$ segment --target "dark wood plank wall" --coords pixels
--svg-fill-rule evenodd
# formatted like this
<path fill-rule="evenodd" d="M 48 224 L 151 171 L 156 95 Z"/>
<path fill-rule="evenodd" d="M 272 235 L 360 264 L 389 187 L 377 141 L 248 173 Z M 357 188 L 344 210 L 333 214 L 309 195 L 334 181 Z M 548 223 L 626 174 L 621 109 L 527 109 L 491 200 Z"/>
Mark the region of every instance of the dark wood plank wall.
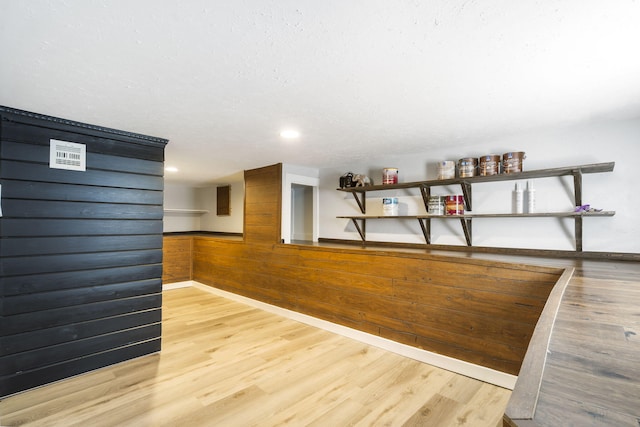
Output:
<path fill-rule="evenodd" d="M 466 260 L 433 255 L 242 242 L 195 236 L 193 248 L 193 279 L 202 283 L 406 344 L 516 375 L 519 369 L 538 318 L 550 291 L 564 270 L 478 260 Z"/>
<path fill-rule="evenodd" d="M 268 242 L 273 243 L 281 241 L 281 217 L 282 183 L 282 164 L 277 164 L 261 168 L 245 171 L 244 177 L 245 183 L 244 216 L 244 239 L 248 242 Z"/>
<path fill-rule="evenodd" d="M 166 140 L 138 135 L 0 107 L 0 171 L 3 216 L 0 221 L 0 395 L 6 395 L 128 359 L 160 350 L 163 190 L 163 165 Z M 50 138 L 85 144 L 87 148 L 87 171 L 49 169 L 49 148 Z"/>

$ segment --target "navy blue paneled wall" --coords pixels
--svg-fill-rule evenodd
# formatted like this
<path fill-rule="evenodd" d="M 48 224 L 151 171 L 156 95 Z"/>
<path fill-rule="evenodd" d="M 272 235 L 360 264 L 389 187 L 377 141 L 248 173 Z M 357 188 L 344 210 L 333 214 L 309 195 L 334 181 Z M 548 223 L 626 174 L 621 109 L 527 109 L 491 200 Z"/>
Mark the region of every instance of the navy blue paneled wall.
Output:
<path fill-rule="evenodd" d="M 0 397 L 111 364 L 160 350 L 161 314 L 163 167 L 166 140 L 93 126 L 7 108 L 0 106 L 0 183 L 2 187 L 2 215 L 0 224 Z M 83 144 L 86 148 L 86 171 L 55 169 L 49 166 L 51 139 Z"/>

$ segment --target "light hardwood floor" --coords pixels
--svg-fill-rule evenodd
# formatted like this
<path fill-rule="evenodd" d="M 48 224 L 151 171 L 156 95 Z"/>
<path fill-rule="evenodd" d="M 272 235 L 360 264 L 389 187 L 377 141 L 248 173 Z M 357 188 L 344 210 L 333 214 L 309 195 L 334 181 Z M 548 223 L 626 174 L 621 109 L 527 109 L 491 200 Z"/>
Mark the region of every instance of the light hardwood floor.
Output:
<path fill-rule="evenodd" d="M 0 402 L 0 425 L 5 426 L 276 426 L 455 426 L 490 427 L 499 426 L 510 395 L 510 391 L 422 363 L 193 288 L 184 288 L 163 292 L 163 348 L 161 353 L 126 362 L 6 398 Z"/>

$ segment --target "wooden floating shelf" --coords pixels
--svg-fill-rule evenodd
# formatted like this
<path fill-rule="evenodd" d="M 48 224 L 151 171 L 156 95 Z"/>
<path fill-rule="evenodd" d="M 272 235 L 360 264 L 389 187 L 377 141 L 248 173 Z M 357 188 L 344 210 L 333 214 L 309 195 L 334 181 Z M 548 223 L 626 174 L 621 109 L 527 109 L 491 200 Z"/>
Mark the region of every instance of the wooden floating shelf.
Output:
<path fill-rule="evenodd" d="M 457 177 L 452 179 L 419 181 L 393 184 L 374 185 L 361 187 L 338 188 L 337 191 L 354 192 L 364 192 L 425 187 L 467 184 L 490 182 L 518 180 L 564 176 L 573 176 L 577 174 L 612 172 L 615 166 L 615 162 L 602 163 L 555 168 L 526 171 L 515 173 L 468 177 L 464 178 Z"/>
<path fill-rule="evenodd" d="M 575 220 L 575 247 L 578 252 L 582 251 L 582 246 L 583 217 L 605 217 L 615 215 L 615 211 L 585 212 L 551 212 L 514 214 L 510 213 L 496 213 L 476 214 L 470 213 L 472 209 L 472 184 L 492 182 L 522 180 L 553 177 L 568 176 L 573 177 L 574 191 L 574 202 L 576 206 L 582 205 L 582 174 L 610 172 L 614 170 L 615 162 L 601 163 L 535 170 L 504 174 L 435 180 L 420 181 L 359 187 L 339 188 L 337 190 L 352 194 L 363 215 L 353 216 L 338 216 L 338 218 L 351 219 L 363 242 L 366 242 L 366 219 L 413 219 L 418 220 L 427 244 L 431 244 L 431 219 L 456 219 L 460 220 L 467 245 L 472 247 L 472 218 L 532 218 L 536 217 L 571 218 Z M 366 216 L 366 192 L 416 188 L 420 190 L 425 207 L 428 211 L 428 200 L 431 194 L 431 187 L 444 186 L 460 185 L 464 200 L 464 207 L 465 213 L 460 215 L 433 215 L 395 216 Z"/>
<path fill-rule="evenodd" d="M 473 214 L 467 213 L 459 215 L 434 215 L 426 214 L 420 215 L 388 216 L 357 215 L 353 216 L 339 216 L 336 218 L 351 219 L 425 219 L 454 219 L 477 218 L 500 218 L 511 217 L 515 218 L 530 217 L 572 218 L 579 217 L 601 217 L 614 216 L 616 211 L 601 211 L 597 212 L 555 212 L 518 214 L 502 213 Z"/>

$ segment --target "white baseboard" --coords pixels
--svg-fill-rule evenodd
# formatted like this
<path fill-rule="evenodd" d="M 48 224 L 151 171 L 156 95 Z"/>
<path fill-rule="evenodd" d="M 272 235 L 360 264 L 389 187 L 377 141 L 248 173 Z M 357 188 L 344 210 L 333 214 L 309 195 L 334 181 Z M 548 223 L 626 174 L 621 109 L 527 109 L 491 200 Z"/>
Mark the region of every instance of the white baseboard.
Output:
<path fill-rule="evenodd" d="M 513 375 L 421 349 L 400 343 L 384 338 L 293 311 L 235 294 L 210 286 L 205 285 L 195 281 L 188 281 L 164 285 L 163 290 L 175 289 L 192 286 L 207 292 L 248 305 L 334 333 L 425 363 L 463 375 L 505 388 L 513 390 L 517 377 Z"/>
<path fill-rule="evenodd" d="M 193 284 L 198 282 L 188 281 L 184 281 L 182 282 L 178 282 L 167 284 L 163 284 L 162 289 L 163 291 L 182 288 L 194 286 L 195 285 Z"/>

